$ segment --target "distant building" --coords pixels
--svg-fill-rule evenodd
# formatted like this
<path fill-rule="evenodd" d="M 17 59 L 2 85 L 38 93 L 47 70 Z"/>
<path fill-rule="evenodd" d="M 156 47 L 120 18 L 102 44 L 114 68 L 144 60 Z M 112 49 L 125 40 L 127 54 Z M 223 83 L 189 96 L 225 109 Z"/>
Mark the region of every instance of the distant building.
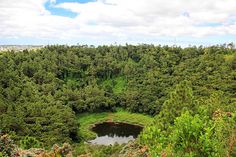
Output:
<path fill-rule="evenodd" d="M 42 45 L 0 45 L 0 51 L 9 51 L 13 50 L 22 51 L 27 49 L 28 50 L 32 50 L 39 49 L 45 47 Z"/>

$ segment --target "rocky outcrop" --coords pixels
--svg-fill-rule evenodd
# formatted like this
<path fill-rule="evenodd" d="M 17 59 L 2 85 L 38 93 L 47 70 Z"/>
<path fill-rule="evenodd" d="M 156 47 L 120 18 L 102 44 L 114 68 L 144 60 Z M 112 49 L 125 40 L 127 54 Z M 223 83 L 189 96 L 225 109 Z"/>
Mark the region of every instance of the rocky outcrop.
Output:
<path fill-rule="evenodd" d="M 73 157 L 72 152 L 71 146 L 68 143 L 64 143 L 62 147 L 59 147 L 59 146 L 55 144 L 50 152 L 47 152 L 43 149 L 37 148 L 32 148 L 28 150 L 19 150 L 17 151 L 17 155 L 20 157 Z"/>

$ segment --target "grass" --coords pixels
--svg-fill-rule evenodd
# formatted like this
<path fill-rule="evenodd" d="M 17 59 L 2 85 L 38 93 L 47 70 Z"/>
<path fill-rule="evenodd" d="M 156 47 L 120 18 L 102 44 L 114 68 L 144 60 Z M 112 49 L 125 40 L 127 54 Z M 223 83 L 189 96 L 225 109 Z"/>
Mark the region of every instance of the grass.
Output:
<path fill-rule="evenodd" d="M 151 123 L 153 120 L 154 119 L 150 116 L 136 113 L 132 113 L 125 111 L 120 111 L 113 113 L 112 116 L 114 122 L 123 122 L 132 124 L 136 124 L 144 126 L 144 127 Z"/>
<path fill-rule="evenodd" d="M 144 127 L 151 123 L 153 120 L 153 118 L 147 115 L 140 114 L 136 113 L 132 113 L 122 110 L 120 110 L 116 112 L 112 112 L 94 113 L 84 113 L 77 116 L 77 119 L 80 125 L 79 129 L 79 133 L 85 141 L 96 137 L 96 134 L 90 130 L 90 129 L 94 124 L 109 121 L 118 122 L 122 122 L 132 124 L 136 124 L 144 126 Z"/>
<path fill-rule="evenodd" d="M 90 128 L 93 124 L 106 121 L 108 120 L 108 113 L 107 113 L 103 112 L 105 113 L 87 113 L 79 114 L 81 115 L 77 116 L 77 119 L 80 125 L 79 130 L 79 134 L 83 139 L 84 140 L 88 140 L 96 137 L 96 134 L 94 132 L 90 131 Z"/>
<path fill-rule="evenodd" d="M 114 94 L 119 94 L 123 92 L 125 90 L 126 86 L 126 81 L 124 77 L 117 77 L 115 80 L 116 83 L 113 89 Z"/>

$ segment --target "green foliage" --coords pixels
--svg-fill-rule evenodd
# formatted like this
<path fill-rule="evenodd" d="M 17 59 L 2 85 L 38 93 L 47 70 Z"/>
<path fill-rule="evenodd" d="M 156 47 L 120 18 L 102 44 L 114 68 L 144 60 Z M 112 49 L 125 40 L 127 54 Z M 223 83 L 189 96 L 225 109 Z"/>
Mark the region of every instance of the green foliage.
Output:
<path fill-rule="evenodd" d="M 173 92 L 170 93 L 170 98 L 164 102 L 163 106 L 159 115 L 156 116 L 157 120 L 164 124 L 164 128 L 166 128 L 170 125 L 168 124 L 173 124 L 176 117 L 180 116 L 182 112 L 189 111 L 194 112 L 196 107 L 197 103 L 194 99 L 192 90 L 189 84 L 189 82 L 185 81 L 184 81 L 177 85 Z"/>
<path fill-rule="evenodd" d="M 217 144 L 219 144 L 219 141 L 213 141 L 212 138 L 213 131 L 214 127 L 210 124 L 205 122 L 201 119 L 200 119 L 199 115 L 191 116 L 188 112 L 186 113 L 181 115 L 181 117 L 177 117 L 175 121 L 175 125 L 174 125 L 172 134 L 170 135 L 173 142 L 173 151 L 179 156 L 207 156 L 205 157 L 214 156 L 219 156 L 218 152 L 219 148 L 218 149 Z"/>
<path fill-rule="evenodd" d="M 85 112 L 87 111 L 91 112 L 102 111 L 107 109 L 111 109 L 114 105 L 114 101 L 113 99 L 108 97 L 105 95 L 105 91 L 99 88 L 97 84 L 93 85 L 89 85 L 87 86 L 82 90 L 81 90 L 79 94 L 80 94 L 76 105 L 74 105 L 74 107 L 77 111 L 81 112 Z"/>
<path fill-rule="evenodd" d="M 219 110 L 215 115 L 214 119 L 211 119 L 207 116 L 203 117 L 198 115 L 193 116 L 188 112 L 181 114 L 181 116 L 176 118 L 173 126 L 169 126 L 169 132 L 167 133 L 163 130 L 159 129 L 158 126 L 154 125 L 147 127 L 143 132 L 140 137 L 140 142 L 148 146 L 151 156 L 161 156 L 165 154 L 168 156 L 173 156 L 184 157 L 182 156 L 191 157 L 199 157 L 197 156 L 206 157 L 220 157 L 224 156 L 231 155 L 233 152 L 235 141 L 236 126 L 235 121 L 235 114 L 230 116 L 226 113 Z"/>
<path fill-rule="evenodd" d="M 20 147 L 24 149 L 36 148 L 40 148 L 41 146 L 40 142 L 35 138 L 33 137 L 25 136 L 24 139 L 23 138 L 20 142 Z"/>
<path fill-rule="evenodd" d="M 112 79 L 108 79 L 102 82 L 102 86 L 109 92 L 113 92 L 116 95 L 121 94 L 126 88 L 126 81 L 124 77 L 120 76 L 121 77 L 117 77 Z"/>
<path fill-rule="evenodd" d="M 139 137 L 139 142 L 144 145 L 147 145 L 149 150 L 149 154 L 154 157 L 157 156 L 161 155 L 165 150 L 167 145 L 168 145 L 167 141 L 167 137 L 165 137 L 162 131 L 162 130 L 155 126 L 147 126 L 142 132 Z"/>
<path fill-rule="evenodd" d="M 213 120 L 213 115 L 218 109 L 230 113 L 235 112 L 236 106 L 236 85 L 235 81 L 236 75 L 235 69 L 236 57 L 235 49 L 232 44 L 207 47 L 186 47 L 188 48 L 149 45 L 143 44 L 136 46 L 128 45 L 122 46 L 61 46 L 47 46 L 41 49 L 18 52 L 1 52 L 0 59 L 0 128 L 3 132 L 14 134 L 14 139 L 18 142 L 26 136 L 35 137 L 47 147 L 53 143 L 78 142 L 78 133 L 87 138 L 95 135 L 90 132 L 85 133 L 88 125 L 96 120 L 96 116 L 86 119 L 82 119 L 84 112 L 112 112 L 118 107 L 123 108 L 129 112 L 144 113 L 155 116 L 155 121 L 150 131 L 152 136 L 143 138 L 154 139 L 155 143 L 163 144 L 150 144 L 150 149 L 157 150 L 164 155 L 173 153 L 182 154 L 190 146 L 182 147 L 178 150 L 173 150 L 174 141 L 182 142 L 178 139 L 169 137 L 174 130 L 187 130 L 176 124 L 183 122 L 183 127 L 194 125 L 196 134 L 201 133 L 222 151 L 217 154 L 224 154 L 228 141 L 227 131 L 219 129 L 222 127 L 231 130 L 230 126 L 231 122 Z M 147 124 L 152 122 L 147 118 L 128 113 L 118 112 L 111 115 L 113 120 L 126 121 L 130 123 Z M 209 141 L 196 141 L 203 144 L 205 150 L 193 150 L 187 155 L 192 156 L 200 152 L 207 152 L 209 144 L 210 152 L 215 152 Z M 186 111 L 190 112 L 185 121 L 180 119 L 176 122 L 176 117 L 180 117 Z M 213 127 L 214 133 L 210 130 L 207 137 L 206 130 L 201 131 L 202 126 Z M 100 118 L 105 121 L 110 116 L 105 115 Z M 77 113 L 82 120 L 75 118 Z M 223 142 L 219 148 L 219 139 Z M 195 113 L 202 116 L 195 118 Z M 193 147 L 199 149 L 199 145 Z M 193 136 L 189 132 L 188 136 Z M 80 128 L 78 122 L 81 122 Z"/>
<path fill-rule="evenodd" d="M 159 113 L 164 102 L 168 97 L 170 89 L 183 80 L 187 80 L 191 82 L 196 96 L 209 96 L 213 91 L 218 90 L 222 91 L 231 98 L 235 95 L 235 76 L 234 59 L 235 53 L 233 49 L 222 46 L 202 47 L 192 47 L 184 48 L 176 47 L 145 45 L 135 46 L 130 45 L 122 46 L 100 46 L 96 48 L 87 46 L 48 46 L 39 50 L 33 51 L 15 52 L 2 52 L 0 60 L 0 65 L 5 68 L 0 71 L 1 94 L 11 102 L 23 103 L 26 101 L 35 101 L 35 97 L 39 95 L 51 95 L 57 99 L 62 100 L 64 105 L 68 105 L 78 112 L 104 110 L 101 108 L 112 110 L 115 104 L 120 105 L 132 112 L 139 112 L 154 115 Z M 102 94 L 90 94 L 89 90 L 94 90 Z M 90 96 L 96 95 L 94 100 L 90 100 Z M 94 103 L 98 100 L 99 104 Z M 84 101 L 86 105 L 82 105 Z"/>
<path fill-rule="evenodd" d="M 125 81 L 124 77 L 119 77 L 115 79 L 116 84 L 115 85 L 113 90 L 114 94 L 121 94 L 126 88 L 126 79 Z"/>
<path fill-rule="evenodd" d="M 207 111 L 209 116 L 212 116 L 215 111 L 217 110 L 221 110 L 228 111 L 230 112 L 235 110 L 236 108 L 235 104 L 234 104 L 231 102 L 229 97 L 225 96 L 223 92 L 221 91 L 215 91 L 210 94 L 209 98 L 201 100 L 200 103 L 201 107 L 205 108 L 205 111 Z"/>
<path fill-rule="evenodd" d="M 53 102 L 51 101 L 47 103 L 39 101 L 34 103 L 27 103 L 21 106 L 13 106 L 9 105 L 7 112 L 1 115 L 1 121 L 0 126 L 4 132 L 8 132 L 12 131 L 21 136 L 27 135 L 37 137 L 42 142 L 46 144 L 46 145 L 50 145 L 57 142 L 61 142 L 70 141 L 77 138 L 77 124 L 75 120 L 75 115 L 69 107 L 61 105 L 60 102 L 55 101 Z"/>

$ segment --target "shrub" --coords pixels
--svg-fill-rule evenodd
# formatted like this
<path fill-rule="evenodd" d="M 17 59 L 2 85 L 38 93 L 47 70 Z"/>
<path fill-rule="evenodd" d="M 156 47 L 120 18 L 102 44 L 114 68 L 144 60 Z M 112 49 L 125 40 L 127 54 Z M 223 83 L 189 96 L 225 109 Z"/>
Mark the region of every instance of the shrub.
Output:
<path fill-rule="evenodd" d="M 41 144 L 36 138 L 27 136 L 22 140 L 21 139 L 20 144 L 21 148 L 25 149 L 36 148 L 40 148 L 41 146 Z"/>
<path fill-rule="evenodd" d="M 142 145 L 147 145 L 150 154 L 154 157 L 158 156 L 191 157 L 217 157 L 230 156 L 234 154 L 235 136 L 236 135 L 235 114 L 231 113 L 225 112 L 219 110 L 214 112 L 214 117 L 211 119 L 210 117 L 202 115 L 200 117 L 198 114 L 192 115 L 188 112 L 181 114 L 181 116 L 176 118 L 173 126 L 170 125 L 167 132 L 158 128 L 158 125 L 153 125 L 144 129 L 144 130 L 140 137 L 140 141 Z"/>

